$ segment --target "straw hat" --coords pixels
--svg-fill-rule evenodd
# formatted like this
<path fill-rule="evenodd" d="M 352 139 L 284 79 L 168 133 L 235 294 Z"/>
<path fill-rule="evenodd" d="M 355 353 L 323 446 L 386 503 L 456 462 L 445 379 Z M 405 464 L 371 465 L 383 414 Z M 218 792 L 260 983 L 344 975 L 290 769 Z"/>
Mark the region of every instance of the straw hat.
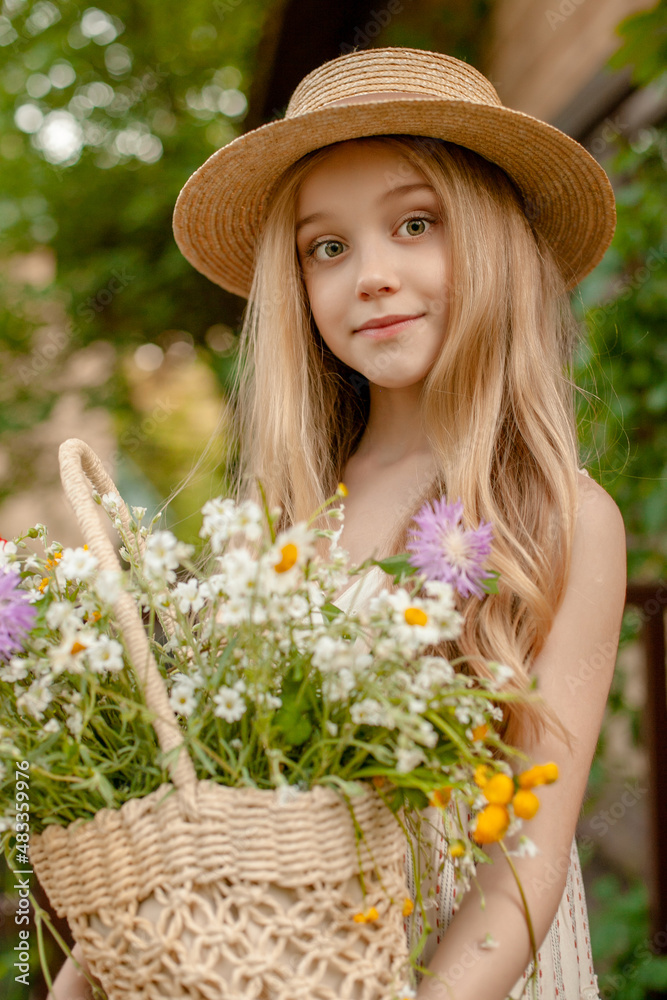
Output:
<path fill-rule="evenodd" d="M 175 238 L 180 250 L 196 269 L 227 290 L 248 298 L 253 274 L 255 246 L 272 192 L 285 169 L 311 150 L 351 138 L 394 133 L 437 137 L 468 148 L 500 166 L 512 179 L 523 195 L 528 217 L 549 243 L 570 289 L 600 261 L 612 238 L 616 221 L 613 189 L 601 165 L 578 143 L 554 127 L 524 113 L 503 106 L 491 83 L 470 65 L 448 55 L 404 47 L 388 47 L 349 53 L 322 64 L 301 80 L 290 99 L 285 117 L 242 135 L 211 155 L 186 183 L 178 196 L 173 218 Z"/>

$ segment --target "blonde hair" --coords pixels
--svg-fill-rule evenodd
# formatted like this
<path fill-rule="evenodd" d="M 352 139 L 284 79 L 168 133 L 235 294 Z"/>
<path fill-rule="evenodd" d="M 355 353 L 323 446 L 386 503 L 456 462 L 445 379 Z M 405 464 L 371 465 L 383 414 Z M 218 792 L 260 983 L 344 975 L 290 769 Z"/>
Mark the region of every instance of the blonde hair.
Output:
<path fill-rule="evenodd" d="M 578 452 L 573 385 L 568 373 L 578 333 L 559 270 L 547 244 L 531 224 L 519 193 L 502 169 L 464 148 L 430 137 L 400 135 L 348 140 L 386 144 L 422 172 L 437 191 L 451 241 L 451 275 L 447 337 L 425 381 L 421 398 L 422 418 L 438 472 L 427 488 L 414 491 L 382 556 L 404 551 L 413 516 L 426 501 L 442 496 L 462 500 L 467 526 L 491 520 L 495 537 L 489 567 L 500 572 L 499 593 L 458 602 L 466 621 L 460 642 L 438 646 L 440 654 L 470 656 L 468 670 L 480 674 L 487 672 L 478 657 L 504 662 L 515 670 L 514 688 L 526 689 L 531 665 L 544 645 L 564 593 L 569 571 L 577 497 Z M 234 417 L 240 451 L 235 498 L 258 497 L 255 480 L 261 478 L 270 507 L 282 506 L 281 528 L 307 518 L 334 491 L 365 429 L 370 406 L 363 379 L 330 351 L 314 325 L 298 259 L 294 234 L 297 194 L 306 176 L 334 147 L 328 146 L 308 154 L 285 171 L 267 206 L 251 291 L 241 334 Z M 504 736 L 513 743 L 522 731 L 560 728 L 544 704 L 506 706 Z"/>

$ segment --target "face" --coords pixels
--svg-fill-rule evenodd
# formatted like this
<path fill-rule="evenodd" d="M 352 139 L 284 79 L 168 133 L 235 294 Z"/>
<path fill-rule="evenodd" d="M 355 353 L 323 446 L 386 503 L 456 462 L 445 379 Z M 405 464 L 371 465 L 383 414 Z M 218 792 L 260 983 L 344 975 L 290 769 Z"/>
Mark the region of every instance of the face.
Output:
<path fill-rule="evenodd" d="M 448 288 L 450 272 L 449 242 L 437 195 L 422 173 L 394 150 L 374 144 L 347 142 L 334 147 L 325 161 L 317 165 L 303 182 L 297 202 L 297 250 L 314 320 L 323 339 L 336 356 L 380 387 L 403 388 L 422 382 L 436 359 L 446 335 L 448 316 Z M 409 318 L 383 328 L 359 329 L 367 323 L 390 317 Z"/>

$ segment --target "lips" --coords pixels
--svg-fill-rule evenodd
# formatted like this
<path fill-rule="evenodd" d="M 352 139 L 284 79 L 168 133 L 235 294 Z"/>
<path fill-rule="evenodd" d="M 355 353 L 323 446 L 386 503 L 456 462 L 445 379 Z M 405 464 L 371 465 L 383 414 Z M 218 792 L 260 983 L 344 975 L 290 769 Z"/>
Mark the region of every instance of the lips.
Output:
<path fill-rule="evenodd" d="M 382 317 L 377 317 L 368 321 L 354 331 L 359 332 L 371 329 L 380 329 L 385 327 L 394 325 L 418 318 L 424 314 L 401 315 L 395 314 Z"/>

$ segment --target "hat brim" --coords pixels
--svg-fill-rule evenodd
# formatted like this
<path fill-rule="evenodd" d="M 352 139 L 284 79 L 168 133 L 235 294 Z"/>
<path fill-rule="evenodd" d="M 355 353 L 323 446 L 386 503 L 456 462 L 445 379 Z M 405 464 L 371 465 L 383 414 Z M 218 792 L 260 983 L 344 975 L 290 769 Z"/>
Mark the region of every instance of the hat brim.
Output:
<path fill-rule="evenodd" d="M 216 284 L 244 298 L 249 295 L 254 267 L 254 251 L 266 205 L 283 171 L 307 152 L 338 142 L 370 135 L 397 134 L 433 136 L 466 147 L 501 167 L 512 179 L 523 196 L 531 224 L 540 231 L 550 245 L 568 288 L 572 288 L 599 263 L 613 237 L 616 219 L 614 192 L 605 171 L 579 143 L 554 127 L 524 113 L 502 106 L 429 98 L 409 98 L 323 108 L 303 116 L 275 121 L 242 135 L 211 155 L 186 183 L 178 196 L 173 217 L 174 235 L 180 250 L 193 266 Z"/>

